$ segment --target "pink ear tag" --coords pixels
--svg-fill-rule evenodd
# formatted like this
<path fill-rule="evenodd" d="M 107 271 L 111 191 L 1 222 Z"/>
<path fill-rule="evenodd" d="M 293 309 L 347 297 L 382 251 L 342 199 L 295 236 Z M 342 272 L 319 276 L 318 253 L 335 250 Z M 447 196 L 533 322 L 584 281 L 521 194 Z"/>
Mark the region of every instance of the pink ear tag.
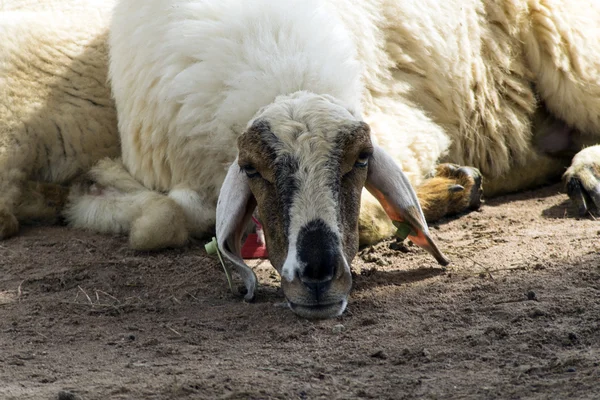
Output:
<path fill-rule="evenodd" d="M 256 226 L 256 233 L 248 234 L 247 238 L 242 247 L 241 251 L 241 255 L 243 259 L 263 259 L 268 258 L 268 253 L 265 242 L 264 238 L 263 229 L 261 223 L 252 215 L 252 219 Z"/>
<path fill-rule="evenodd" d="M 252 259 L 267 258 L 268 254 L 267 249 L 265 245 L 259 241 L 259 236 L 255 233 L 253 233 L 248 235 L 246 240 L 243 245 L 241 251 L 241 255 L 243 259 Z"/>

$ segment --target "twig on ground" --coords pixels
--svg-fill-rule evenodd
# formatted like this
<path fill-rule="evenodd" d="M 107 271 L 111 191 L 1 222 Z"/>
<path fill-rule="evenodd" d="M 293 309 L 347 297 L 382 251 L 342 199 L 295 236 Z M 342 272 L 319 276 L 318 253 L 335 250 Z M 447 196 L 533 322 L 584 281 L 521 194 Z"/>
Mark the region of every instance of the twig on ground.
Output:
<path fill-rule="evenodd" d="M 485 270 L 477 274 L 486 273 L 487 273 L 489 277 L 493 280 L 495 280 L 491 273 L 491 269 L 488 267 L 484 265 L 479 262 L 468 256 L 465 257 L 474 263 L 474 264 L 479 266 L 483 268 Z"/>
<path fill-rule="evenodd" d="M 48 336 L 45 335 L 37 331 L 34 331 L 37 335 L 42 336 L 44 339 L 49 340 Z"/>
<path fill-rule="evenodd" d="M 495 278 L 490 273 L 494 273 L 506 271 L 523 270 L 527 270 L 528 268 L 524 266 L 513 267 L 501 268 L 492 269 L 478 262 L 467 256 L 464 256 L 470 260 L 475 264 L 485 269 L 483 270 L 485 271 L 478 272 L 474 274 L 477 275 L 484 273 L 486 273 L 490 276 L 491 280 Z"/>
<path fill-rule="evenodd" d="M 190 293 L 186 291 L 185 292 L 186 294 L 195 300 L 198 301 L 198 298 L 193 295 Z"/>
<path fill-rule="evenodd" d="M 176 335 L 181 336 L 182 336 L 181 333 L 180 333 L 174 329 L 168 326 L 165 327 L 170 330 L 176 334 Z"/>
<path fill-rule="evenodd" d="M 97 303 L 95 304 L 91 304 L 92 308 L 89 312 L 96 313 L 102 313 L 107 311 L 112 310 L 118 313 L 120 313 L 128 307 L 132 307 L 135 305 L 129 304 L 116 304 Z M 91 305 L 84 303 L 73 301 L 60 301 L 59 304 L 64 304 L 76 306 L 83 306 L 88 307 Z"/>
<path fill-rule="evenodd" d="M 87 246 L 91 246 L 95 248 L 98 246 L 88 241 L 85 241 L 81 239 L 75 238 L 74 240 Z"/>
<path fill-rule="evenodd" d="M 5 246 L 0 245 L 0 249 L 6 250 L 14 254 L 17 254 L 17 252 L 10 248 Z"/>
<path fill-rule="evenodd" d="M 118 303 L 122 303 L 117 298 L 111 295 L 104 291 L 100 290 L 96 290 L 96 296 L 99 292 L 100 293 L 114 300 Z"/>
<path fill-rule="evenodd" d="M 18 285 L 17 292 L 17 299 L 20 299 L 23 293 L 22 290 L 22 284 L 26 281 L 24 280 Z"/>
<path fill-rule="evenodd" d="M 81 286 L 78 285 L 78 289 L 85 295 L 88 300 L 90 304 L 91 305 L 93 306 L 94 304 L 89 296 L 81 287 Z"/>

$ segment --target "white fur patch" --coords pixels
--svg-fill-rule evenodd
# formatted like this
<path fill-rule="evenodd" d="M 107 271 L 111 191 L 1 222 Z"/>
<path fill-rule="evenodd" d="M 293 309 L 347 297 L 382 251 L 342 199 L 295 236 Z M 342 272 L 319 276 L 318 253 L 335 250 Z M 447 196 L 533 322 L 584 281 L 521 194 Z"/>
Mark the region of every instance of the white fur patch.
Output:
<path fill-rule="evenodd" d="M 297 255 L 296 240 L 290 240 L 288 250 L 287 256 L 282 268 L 281 273 L 282 278 L 287 280 L 289 282 L 293 281 L 299 268 L 299 262 Z"/>
<path fill-rule="evenodd" d="M 334 317 L 338 317 L 342 315 L 346 308 L 348 303 L 347 298 L 344 298 L 342 302 L 342 304 L 338 312 Z"/>
<path fill-rule="evenodd" d="M 180 183 L 196 188 L 219 187 L 225 175 L 216 170 L 221 163 L 230 163 L 236 156 L 235 140 L 260 108 L 273 102 L 276 97 L 302 90 L 334 96 L 347 102 L 354 108 L 359 109 L 363 91 L 361 79 L 362 70 L 350 32 L 328 4 L 317 0 L 253 1 L 237 0 L 201 1 L 197 0 L 132 0 L 118 2 L 113 15 L 110 38 L 110 77 L 118 111 L 124 163 L 133 176 L 149 188 L 167 191 Z"/>
<path fill-rule="evenodd" d="M 199 234 L 206 233 L 215 222 L 215 206 L 209 207 L 197 192 L 191 189 L 184 189 L 183 188 L 171 190 L 168 195 L 168 196 L 176 202 L 183 210 L 189 230 L 193 233 Z"/>

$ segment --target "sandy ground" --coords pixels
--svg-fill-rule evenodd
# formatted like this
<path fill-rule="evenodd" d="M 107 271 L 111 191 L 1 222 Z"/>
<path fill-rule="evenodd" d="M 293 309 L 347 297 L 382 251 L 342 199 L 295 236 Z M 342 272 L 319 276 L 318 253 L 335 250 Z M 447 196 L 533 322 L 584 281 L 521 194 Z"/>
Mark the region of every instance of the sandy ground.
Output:
<path fill-rule="evenodd" d="M 266 261 L 255 263 L 261 283 L 256 302 L 249 305 L 230 293 L 220 265 L 204 253 L 201 242 L 187 248 L 151 254 L 127 250 L 125 238 L 112 238 L 59 227 L 25 227 L 20 236 L 0 243 L 0 399 L 270 399 L 360 398 L 395 399 L 600 399 L 600 222 L 575 217 L 558 185 L 535 191 L 489 200 L 480 211 L 433 225 L 433 233 L 453 263 L 444 271 L 421 249 L 391 241 L 364 250 L 354 263 L 354 290 L 346 313 L 336 320 L 304 321 L 277 304 L 283 300 L 275 273 Z"/>

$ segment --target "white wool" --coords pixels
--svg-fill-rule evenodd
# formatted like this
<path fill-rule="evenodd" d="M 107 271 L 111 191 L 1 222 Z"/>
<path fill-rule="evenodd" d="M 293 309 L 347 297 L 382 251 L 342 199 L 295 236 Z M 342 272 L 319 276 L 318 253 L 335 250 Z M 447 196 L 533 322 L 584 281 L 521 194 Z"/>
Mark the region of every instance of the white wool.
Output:
<path fill-rule="evenodd" d="M 225 170 L 215 174 L 215 167 L 206 163 L 228 164 L 236 157 L 235 140 L 258 110 L 273 101 L 276 96 L 301 90 L 333 95 L 359 110 L 362 91 L 360 83 L 361 69 L 348 33 L 318 1 L 299 0 L 286 2 L 229 0 L 216 2 L 163 0 L 148 2 L 122 1 L 115 10 L 110 34 L 111 56 L 110 75 L 118 110 L 124 162 L 129 171 L 149 188 L 167 190 L 182 182 L 197 190 L 212 185 L 215 200 Z M 145 21 L 140 26 L 129 21 Z"/>
<path fill-rule="evenodd" d="M 30 199 L 22 199 L 22 191 L 28 179 L 64 184 L 68 183 L 103 157 L 117 157 L 119 152 L 115 110 L 106 81 L 108 63 L 106 36 L 111 1 L 20 0 L 0 2 L 0 238 L 15 234 L 18 228 L 15 217 L 20 204 L 26 204 Z M 49 207 L 42 201 L 39 206 L 41 211 Z M 27 212 L 35 215 L 35 209 Z"/>

